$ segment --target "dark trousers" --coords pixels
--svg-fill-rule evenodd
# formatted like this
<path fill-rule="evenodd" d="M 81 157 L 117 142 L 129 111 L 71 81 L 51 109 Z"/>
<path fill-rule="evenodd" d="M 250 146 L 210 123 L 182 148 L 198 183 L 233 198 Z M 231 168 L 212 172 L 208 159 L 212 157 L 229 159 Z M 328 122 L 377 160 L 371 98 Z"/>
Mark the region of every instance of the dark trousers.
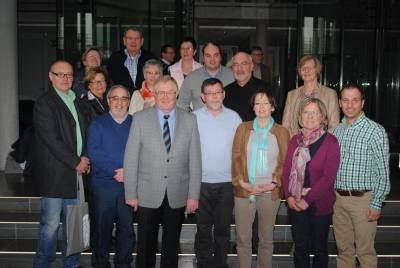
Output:
<path fill-rule="evenodd" d="M 311 205 L 307 210 L 299 212 L 289 209 L 292 226 L 292 234 L 295 245 L 294 259 L 295 267 L 298 268 L 310 268 L 310 255 L 311 249 L 313 249 L 314 255 L 312 268 L 323 268 L 328 267 L 328 238 L 330 225 L 332 221 L 332 214 L 321 216 L 315 216 L 315 208 Z"/>
<path fill-rule="evenodd" d="M 233 203 L 233 197 L 232 182 L 227 182 L 225 183 L 202 183 L 201 187 L 199 205 L 199 209 L 196 213 L 197 227 L 197 231 L 195 239 L 195 250 L 197 261 L 197 268 L 207 267 L 208 268 L 213 267 L 217 268 L 228 267 L 227 262 L 227 255 L 229 251 L 230 243 L 230 225 L 232 221 Z M 214 233 L 212 231 L 214 225 Z"/>
<path fill-rule="evenodd" d="M 132 257 L 132 253 L 135 242 L 135 236 L 133 226 L 133 209 L 125 204 L 125 200 L 124 189 L 122 185 L 118 185 L 110 187 L 108 186 L 91 186 L 91 196 L 92 206 L 94 210 L 92 214 L 93 216 L 92 220 L 93 222 L 95 236 L 93 240 L 94 245 L 91 247 L 93 248 L 92 263 L 93 267 L 110 267 L 109 258 L 114 222 L 116 223 L 116 253 L 114 259 L 114 263 L 116 267 L 131 267 Z"/>
<path fill-rule="evenodd" d="M 136 268 L 148 268 L 155 267 L 156 261 L 156 254 L 159 226 L 160 222 L 162 225 L 161 263 L 159 267 L 166 268 L 177 268 L 178 264 L 179 242 L 181 229 L 184 217 L 184 213 L 185 207 L 177 208 L 171 208 L 169 205 L 167 195 L 165 195 L 162 205 L 158 208 L 149 208 L 139 206 L 138 213 L 138 232 L 137 255 Z"/>

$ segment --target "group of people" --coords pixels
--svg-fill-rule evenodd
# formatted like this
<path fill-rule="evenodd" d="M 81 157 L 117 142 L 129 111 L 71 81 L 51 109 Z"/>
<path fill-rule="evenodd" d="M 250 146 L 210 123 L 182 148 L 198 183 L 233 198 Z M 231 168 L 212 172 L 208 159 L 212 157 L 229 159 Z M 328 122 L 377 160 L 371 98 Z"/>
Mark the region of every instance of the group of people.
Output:
<path fill-rule="evenodd" d="M 312 267 L 328 267 L 328 236 L 332 220 L 338 250 L 337 267 L 355 267 L 356 255 L 362 267 L 378 267 L 374 243 L 377 222 L 383 202 L 390 189 L 388 161 L 389 152 L 387 135 L 383 127 L 365 116 L 363 109 L 365 96 L 362 88 L 355 84 L 344 85 L 337 96 L 335 91 L 320 84 L 319 77 L 322 67 L 317 58 L 311 55 L 303 56 L 298 65 L 298 73 L 305 84 L 289 92 L 285 105 L 282 125 L 274 120 L 273 113 L 278 107 L 274 94 L 262 77 L 266 74 L 260 66 L 260 49 L 256 46 L 251 53 L 239 52 L 232 57 L 230 69 L 222 65 L 221 48 L 215 42 L 206 42 L 202 48 L 204 66 L 194 60 L 197 44 L 193 38 L 184 38 L 179 46 L 181 59 L 172 65 L 174 48 L 163 45 L 161 61 L 142 48 L 144 40 L 140 29 L 130 28 L 124 32 L 124 49 L 113 54 L 108 62 L 107 71 L 101 66 L 102 59 L 100 50 L 92 48 L 83 55 L 84 72 L 77 77 L 68 61 L 58 60 L 49 69 L 49 78 L 53 88 L 37 99 L 34 110 L 35 146 L 35 173 L 42 196 L 41 218 L 37 251 L 33 267 L 50 267 L 55 257 L 59 222 L 65 222 L 67 205 L 77 203 L 77 175 L 88 175 L 86 186 L 90 210 L 92 261 L 93 267 L 110 267 L 109 253 L 116 225 L 114 267 L 131 267 L 133 249 L 137 248 L 136 267 L 155 267 L 157 248 L 161 251 L 160 267 L 178 267 L 180 234 L 185 213 L 195 213 L 197 228 L 194 248 L 198 267 L 228 267 L 227 256 L 231 248 L 230 225 L 234 216 L 236 227 L 236 246 L 239 268 L 251 268 L 253 244 L 258 241 L 257 267 L 272 267 L 274 225 L 281 198 L 286 199 L 292 228 L 295 267 L 311 267 L 310 254 L 314 254 Z M 79 254 L 65 256 L 67 233 L 63 227 L 63 267 L 79 267 Z M 158 247 L 158 235 L 160 223 L 162 227 L 162 243 Z M 133 226 L 135 214 L 139 225 L 135 235 Z M 339 122 L 340 108 L 345 116 Z"/>

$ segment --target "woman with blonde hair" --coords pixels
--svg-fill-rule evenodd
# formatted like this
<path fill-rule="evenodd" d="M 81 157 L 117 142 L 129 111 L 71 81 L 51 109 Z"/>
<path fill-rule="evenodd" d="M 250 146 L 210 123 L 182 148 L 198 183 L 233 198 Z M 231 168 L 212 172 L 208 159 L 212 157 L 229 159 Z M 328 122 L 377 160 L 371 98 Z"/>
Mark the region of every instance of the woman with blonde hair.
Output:
<path fill-rule="evenodd" d="M 328 237 L 330 225 L 332 221 L 333 207 L 336 198 L 334 190 L 334 184 L 340 160 L 340 150 L 338 140 L 331 134 L 327 130 L 328 123 L 327 110 L 323 102 L 315 98 L 306 98 L 299 104 L 298 121 L 301 128 L 298 134 L 292 137 L 289 143 L 288 149 L 283 171 L 283 190 L 289 209 L 289 214 L 292 226 L 292 235 L 295 247 L 294 262 L 296 268 L 310 268 L 310 248 L 314 249 L 313 267 L 328 268 Z"/>
<path fill-rule="evenodd" d="M 318 58 L 312 55 L 305 55 L 300 60 L 298 64 L 297 70 L 300 77 L 303 81 L 304 85 L 288 92 L 283 115 L 282 125 L 288 129 L 291 137 L 298 134 L 300 128 L 298 124 L 298 120 L 297 115 L 301 101 L 306 98 L 318 98 L 323 102 L 327 110 L 328 129 L 331 130 L 339 124 L 339 120 L 340 112 L 338 103 L 338 99 L 336 91 L 320 84 L 319 80 L 321 74 L 322 66 Z"/>

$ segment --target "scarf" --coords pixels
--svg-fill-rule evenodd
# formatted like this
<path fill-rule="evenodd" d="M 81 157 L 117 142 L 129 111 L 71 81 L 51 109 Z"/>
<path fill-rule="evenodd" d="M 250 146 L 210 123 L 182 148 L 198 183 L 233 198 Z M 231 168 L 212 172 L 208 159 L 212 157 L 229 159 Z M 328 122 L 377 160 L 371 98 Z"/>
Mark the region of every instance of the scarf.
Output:
<path fill-rule="evenodd" d="M 256 182 L 256 171 L 257 167 L 268 166 L 263 164 L 268 162 L 267 156 L 264 152 L 268 147 L 268 133 L 274 124 L 274 120 L 272 116 L 269 118 L 269 122 L 266 128 L 261 128 L 259 125 L 257 116 L 254 120 L 253 125 L 254 133 L 252 142 L 251 153 L 249 172 L 249 182 L 253 187 Z M 249 201 L 255 201 L 255 196 L 250 194 Z M 261 140 L 260 138 L 261 135 Z"/>
<path fill-rule="evenodd" d="M 307 193 L 308 189 L 303 189 L 305 173 L 307 163 L 311 160 L 309 149 L 309 145 L 313 143 L 319 139 L 326 132 L 322 126 L 315 130 L 307 137 L 304 136 L 304 129 L 300 129 L 300 136 L 298 141 L 298 145 L 294 152 L 289 179 L 289 191 L 292 196 L 297 200 L 299 200 Z"/>

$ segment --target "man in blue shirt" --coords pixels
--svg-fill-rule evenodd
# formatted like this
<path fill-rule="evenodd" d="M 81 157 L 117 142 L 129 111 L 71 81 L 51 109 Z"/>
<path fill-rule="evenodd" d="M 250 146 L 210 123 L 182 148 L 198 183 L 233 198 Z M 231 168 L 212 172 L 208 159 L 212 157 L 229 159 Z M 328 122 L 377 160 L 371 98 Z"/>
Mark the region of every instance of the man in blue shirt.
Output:
<path fill-rule="evenodd" d="M 195 111 L 197 119 L 200 136 L 202 159 L 202 179 L 199 203 L 199 209 L 196 214 L 197 222 L 197 230 L 195 244 L 195 249 L 197 260 L 197 267 L 228 267 L 227 262 L 227 255 L 229 250 L 230 232 L 230 224 L 232 219 L 233 201 L 233 195 L 231 169 L 232 144 L 236 129 L 241 122 L 240 116 L 234 111 L 223 106 L 223 102 L 225 95 L 221 81 L 215 78 L 208 78 L 202 83 L 201 90 L 201 97 L 205 104 L 205 106 Z M 214 224 L 214 234 L 212 234 L 212 228 Z"/>
<path fill-rule="evenodd" d="M 110 109 L 109 113 L 98 116 L 90 125 L 88 137 L 88 152 L 92 165 L 91 192 L 93 208 L 92 219 L 94 230 L 92 265 L 95 267 L 109 267 L 109 252 L 112 235 L 113 224 L 116 223 L 117 232 L 116 243 L 116 254 L 114 258 L 114 263 L 116 267 L 129 267 L 132 260 L 132 252 L 135 242 L 135 236 L 133 228 L 133 210 L 125 203 L 123 159 L 128 136 L 132 120 L 132 117 L 128 114 L 129 98 L 129 92 L 123 85 L 115 85 L 110 90 L 107 96 L 108 105 Z"/>

